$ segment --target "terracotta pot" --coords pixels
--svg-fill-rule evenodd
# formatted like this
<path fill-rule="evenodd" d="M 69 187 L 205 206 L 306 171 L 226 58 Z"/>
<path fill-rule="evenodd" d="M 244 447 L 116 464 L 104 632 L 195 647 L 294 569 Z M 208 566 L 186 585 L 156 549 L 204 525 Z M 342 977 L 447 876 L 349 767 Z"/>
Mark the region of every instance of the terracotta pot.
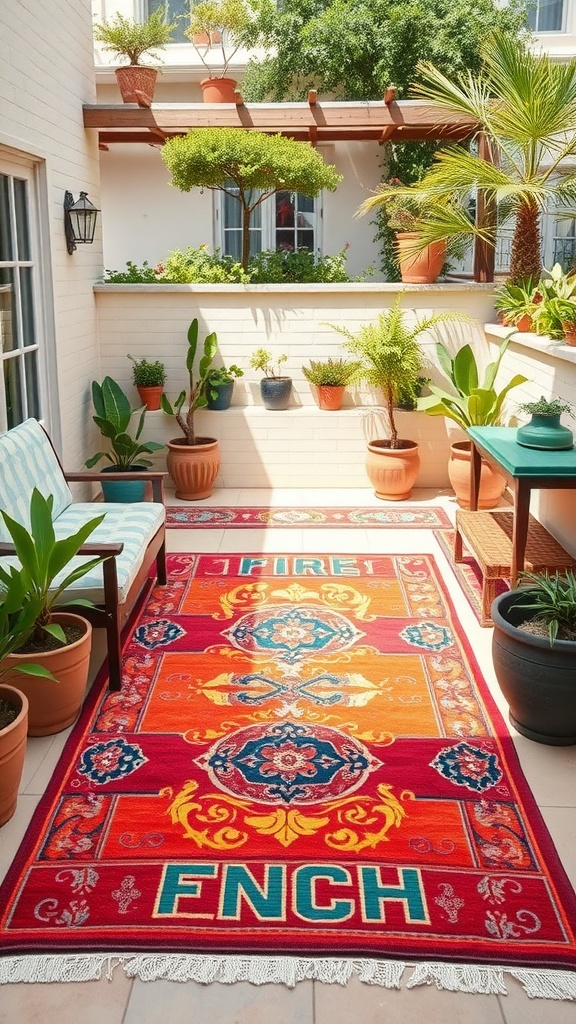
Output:
<path fill-rule="evenodd" d="M 202 89 L 204 102 L 209 103 L 235 103 L 234 93 L 237 86 L 237 81 L 229 78 L 210 78 L 202 80 L 200 84 Z"/>
<path fill-rule="evenodd" d="M 137 103 L 141 105 L 148 106 L 152 103 L 158 69 L 136 65 L 129 65 L 115 69 L 115 73 L 122 98 L 125 103 Z"/>
<path fill-rule="evenodd" d="M 576 323 L 563 321 L 562 324 L 562 328 L 564 332 L 564 339 L 565 343 L 571 346 L 576 346 Z"/>
<path fill-rule="evenodd" d="M 456 495 L 458 504 L 461 508 L 470 509 L 470 479 L 471 441 L 460 441 L 451 445 L 451 454 L 448 466 L 448 474 L 451 485 Z M 482 459 L 478 509 L 490 509 L 496 507 L 499 503 L 506 485 L 506 478 Z"/>
<path fill-rule="evenodd" d="M 212 488 L 220 467 L 220 452 L 218 439 L 198 437 L 195 445 L 186 445 L 183 438 L 174 439 L 168 442 L 167 468 L 175 485 L 175 496 L 180 499 L 189 500 L 198 500 L 211 496 Z"/>
<path fill-rule="evenodd" d="M 13 722 L 0 731 L 0 826 L 4 825 L 13 815 L 16 808 L 18 792 L 25 758 L 28 723 L 28 700 L 22 692 L 11 686 L 0 682 L 0 698 L 15 707 L 19 712 Z"/>
<path fill-rule="evenodd" d="M 523 333 L 526 332 L 530 332 L 532 329 L 532 317 L 528 314 L 523 314 L 518 320 L 515 325 L 516 331 Z"/>
<path fill-rule="evenodd" d="M 195 33 L 192 40 L 194 45 L 199 46 L 212 46 L 219 45 L 222 40 L 222 36 L 220 32 L 216 31 L 211 31 L 209 35 L 208 32 L 203 32 Z"/>
<path fill-rule="evenodd" d="M 442 269 L 446 255 L 446 241 L 431 243 L 422 252 L 415 255 L 404 255 L 405 251 L 410 248 L 419 236 L 412 232 L 397 232 L 396 237 L 396 243 L 402 281 L 406 283 L 432 283 L 436 281 Z"/>
<path fill-rule="evenodd" d="M 312 390 L 319 409 L 327 411 L 338 411 L 341 407 L 346 386 L 322 385 L 317 386 L 312 386 Z"/>
<path fill-rule="evenodd" d="M 403 439 L 398 441 L 400 447 L 395 449 L 390 448 L 390 440 L 377 440 L 369 442 L 366 457 L 366 470 L 377 497 L 394 501 L 406 500 L 409 496 L 416 480 L 420 466 L 419 445 L 415 442 Z"/>
<path fill-rule="evenodd" d="M 59 612 L 53 616 L 53 620 L 63 626 L 67 624 L 76 625 L 84 631 L 79 640 L 59 649 L 42 653 L 26 654 L 11 654 L 2 662 L 7 666 L 16 665 L 25 661 L 40 664 L 49 670 L 55 677 L 55 681 L 24 675 L 16 671 L 8 671 L 3 679 L 26 696 L 29 704 L 28 723 L 28 736 L 52 735 L 65 729 L 75 721 L 84 700 L 88 676 L 92 634 L 92 628 L 89 622 L 82 617 L 71 613 Z"/>
<path fill-rule="evenodd" d="M 161 398 L 163 391 L 163 386 L 139 386 L 137 388 L 141 401 L 149 411 L 156 411 L 160 409 L 161 405 Z"/>

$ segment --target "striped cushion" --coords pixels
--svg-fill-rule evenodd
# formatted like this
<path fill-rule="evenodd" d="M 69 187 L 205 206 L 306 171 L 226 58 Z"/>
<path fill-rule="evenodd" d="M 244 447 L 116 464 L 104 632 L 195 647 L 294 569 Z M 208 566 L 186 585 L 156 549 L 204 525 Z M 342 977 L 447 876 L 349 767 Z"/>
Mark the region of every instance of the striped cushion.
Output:
<path fill-rule="evenodd" d="M 86 543 L 124 543 L 122 554 L 117 557 L 118 591 L 118 605 L 123 604 L 126 600 L 131 586 L 143 561 L 148 544 L 165 519 L 165 509 L 163 504 L 150 502 L 127 504 L 73 503 L 54 522 L 56 537 L 61 538 L 75 532 L 82 524 L 104 513 L 105 519 L 88 539 Z M 76 582 L 63 594 L 59 603 L 65 603 L 77 598 L 87 598 L 95 604 L 104 604 L 103 575 L 101 566 Z M 72 559 L 65 569 L 55 580 L 55 585 L 77 565 L 88 560 L 83 556 Z M 14 559 L 5 559 L 5 563 L 18 562 Z"/>
<path fill-rule="evenodd" d="M 53 518 L 57 518 L 72 502 L 72 495 L 47 435 L 36 420 L 30 419 L 0 435 L 0 507 L 21 524 L 29 528 L 29 510 L 32 491 L 35 486 L 46 498 L 50 494 L 54 494 Z M 0 540 L 10 542 L 11 538 L 0 516 Z"/>

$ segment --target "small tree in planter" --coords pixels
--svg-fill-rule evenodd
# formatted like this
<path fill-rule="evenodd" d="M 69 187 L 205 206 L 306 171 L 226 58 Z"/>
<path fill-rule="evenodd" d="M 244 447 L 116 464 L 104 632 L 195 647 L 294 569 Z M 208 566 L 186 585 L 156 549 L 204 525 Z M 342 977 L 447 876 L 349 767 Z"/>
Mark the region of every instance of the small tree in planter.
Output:
<path fill-rule="evenodd" d="M 160 152 L 172 176 L 172 184 L 186 193 L 195 187 L 221 191 L 240 203 L 242 212 L 242 267 L 247 271 L 250 252 L 250 221 L 252 213 L 262 202 L 279 191 L 294 191 L 313 199 L 323 190 L 335 191 L 341 177 L 332 165 L 325 164 L 319 153 L 308 143 L 299 142 L 279 135 L 273 136 L 240 128 L 199 128 L 167 141 Z"/>
<path fill-rule="evenodd" d="M 174 25 L 166 21 L 164 8 L 157 8 L 145 22 L 139 22 L 116 13 L 113 18 L 94 26 L 94 39 L 102 44 L 104 49 L 125 60 L 125 66 L 116 69 L 116 76 L 124 102 L 139 102 L 143 97 L 148 103 L 152 101 L 157 69 L 140 63 L 145 53 L 149 61 L 155 61 L 159 58 L 152 50 L 161 49 L 172 40 Z"/>

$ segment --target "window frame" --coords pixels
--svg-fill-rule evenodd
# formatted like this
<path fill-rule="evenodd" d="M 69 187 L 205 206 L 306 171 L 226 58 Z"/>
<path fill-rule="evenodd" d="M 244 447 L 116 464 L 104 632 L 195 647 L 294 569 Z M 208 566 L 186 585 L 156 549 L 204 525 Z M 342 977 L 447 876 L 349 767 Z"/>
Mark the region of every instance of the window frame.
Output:
<path fill-rule="evenodd" d="M 275 249 L 275 234 L 277 230 L 275 211 L 276 193 L 268 197 L 260 204 L 261 218 L 261 249 L 266 250 Z M 225 252 L 226 231 L 232 229 L 226 229 L 224 222 L 224 193 L 217 189 L 214 193 L 214 244 L 224 256 Z M 323 255 L 323 193 L 321 192 L 314 200 L 314 256 Z"/>

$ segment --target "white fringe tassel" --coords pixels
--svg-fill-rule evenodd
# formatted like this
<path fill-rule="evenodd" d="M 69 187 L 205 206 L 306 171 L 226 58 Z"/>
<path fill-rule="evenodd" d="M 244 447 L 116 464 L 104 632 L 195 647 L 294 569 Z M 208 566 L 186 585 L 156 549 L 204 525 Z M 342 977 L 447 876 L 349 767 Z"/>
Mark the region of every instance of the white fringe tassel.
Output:
<path fill-rule="evenodd" d="M 405 982 L 406 988 L 434 984 L 437 988 L 457 992 L 507 995 L 504 976 L 508 974 L 520 982 L 529 997 L 560 1000 L 576 1000 L 576 972 L 444 963 L 440 962 L 411 964 L 405 962 L 361 959 L 282 957 L 153 953 L 149 954 L 73 954 L 5 957 L 0 959 L 0 984 L 13 983 L 75 982 L 99 980 L 103 976 L 111 981 L 114 970 L 120 966 L 128 977 L 136 977 L 143 981 L 166 980 L 179 982 L 194 981 L 202 984 L 248 982 L 256 985 L 280 983 L 292 989 L 299 981 L 308 980 L 344 985 L 354 976 L 365 983 L 389 989 L 401 989 L 403 972 L 410 966 L 414 970 Z"/>

